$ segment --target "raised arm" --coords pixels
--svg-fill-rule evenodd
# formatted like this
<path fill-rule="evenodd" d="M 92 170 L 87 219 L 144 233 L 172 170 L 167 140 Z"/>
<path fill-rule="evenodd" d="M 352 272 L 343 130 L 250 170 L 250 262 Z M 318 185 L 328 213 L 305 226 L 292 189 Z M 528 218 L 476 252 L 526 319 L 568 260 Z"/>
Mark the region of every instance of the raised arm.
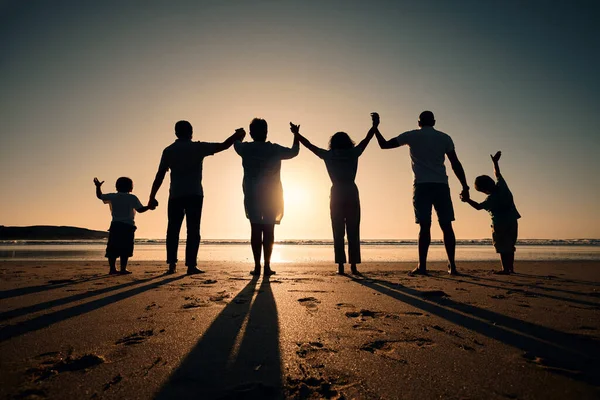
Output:
<path fill-rule="evenodd" d="M 102 195 L 101 185 L 105 182 L 104 181 L 100 182 L 95 176 L 94 181 L 94 183 L 96 187 L 96 195 L 98 199 L 101 199 Z"/>
<path fill-rule="evenodd" d="M 360 151 L 364 151 L 370 142 L 373 137 L 376 133 L 378 129 L 379 123 L 380 121 L 378 113 L 371 113 L 372 121 L 372 126 L 367 133 L 367 134 L 363 140 L 356 146 L 362 150 Z"/>
<path fill-rule="evenodd" d="M 499 160 L 501 156 L 501 151 L 498 151 L 494 156 L 490 155 L 491 158 L 493 163 L 494 168 L 494 172 L 495 176 L 497 179 L 502 177 L 501 172 L 500 174 Z"/>
<path fill-rule="evenodd" d="M 289 159 L 293 158 L 297 156 L 299 152 L 299 142 L 300 140 L 299 135 L 294 133 L 294 140 L 291 148 L 287 148 L 282 146 L 280 148 L 280 156 L 282 160 Z M 290 123 L 291 127 L 294 124 Z M 299 131 L 299 124 L 298 126 L 297 125 Z M 292 129 L 292 127 L 289 128 Z"/>
<path fill-rule="evenodd" d="M 227 149 L 233 145 L 235 141 L 241 141 L 245 137 L 246 133 L 244 129 L 242 128 L 238 128 L 234 133 L 223 142 L 219 143 L 215 146 L 214 153 L 217 153 L 223 151 Z"/>
<path fill-rule="evenodd" d="M 467 182 L 465 173 L 463 167 L 456 154 L 455 150 L 452 150 L 446 154 L 451 164 L 453 170 L 456 176 L 462 185 L 462 189 L 461 196 L 466 193 L 468 197 L 469 187 Z"/>
<path fill-rule="evenodd" d="M 371 113 L 372 118 L 373 122 L 373 129 L 379 145 L 381 149 L 390 149 L 395 148 L 401 146 L 395 138 L 388 141 L 382 135 L 378 130 L 379 122 L 379 117 L 378 113 L 373 112 L 375 113 Z"/>
<path fill-rule="evenodd" d="M 327 151 L 312 144 L 307 138 L 300 134 L 299 129 L 300 129 L 300 125 L 296 125 L 291 122 L 290 123 L 290 129 L 295 136 L 295 138 L 297 137 L 299 142 L 303 144 L 303 145 L 317 156 L 322 158 L 322 154 Z"/>

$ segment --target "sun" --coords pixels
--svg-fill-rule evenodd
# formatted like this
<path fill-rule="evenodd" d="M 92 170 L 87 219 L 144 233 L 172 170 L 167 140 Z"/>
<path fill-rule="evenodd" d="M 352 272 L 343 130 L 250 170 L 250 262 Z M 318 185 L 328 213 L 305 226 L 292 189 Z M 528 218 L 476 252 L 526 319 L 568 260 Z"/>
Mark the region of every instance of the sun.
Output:
<path fill-rule="evenodd" d="M 287 209 L 291 209 L 298 210 L 305 209 L 311 206 L 312 202 L 309 190 L 302 186 L 295 184 L 286 184 L 284 187 L 284 204 Z"/>

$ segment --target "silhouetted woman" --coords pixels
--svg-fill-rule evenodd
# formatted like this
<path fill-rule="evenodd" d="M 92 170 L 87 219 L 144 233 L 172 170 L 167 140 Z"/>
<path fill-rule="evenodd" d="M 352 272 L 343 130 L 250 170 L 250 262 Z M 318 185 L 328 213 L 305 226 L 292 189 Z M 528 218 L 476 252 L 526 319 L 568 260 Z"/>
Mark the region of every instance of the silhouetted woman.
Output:
<path fill-rule="evenodd" d="M 244 142 L 238 141 L 234 143 L 235 150 L 242 158 L 244 171 L 243 186 L 245 213 L 251 224 L 251 245 L 255 263 L 255 267 L 251 274 L 260 276 L 261 268 L 261 248 L 264 249 L 264 271 L 266 277 L 275 273 L 270 266 L 270 262 L 274 241 L 274 225 L 279 224 L 283 216 L 284 209 L 282 184 L 280 178 L 281 160 L 290 159 L 298 155 L 299 149 L 299 142 L 296 134 L 292 147 L 288 148 L 266 141 L 267 135 L 267 123 L 264 119 L 254 118 L 250 125 L 250 132 L 253 142 Z"/>
<path fill-rule="evenodd" d="M 325 162 L 326 167 L 332 183 L 330 199 L 330 209 L 334 243 L 335 261 L 338 265 L 338 274 L 344 274 L 344 264 L 347 263 L 344 242 L 345 231 L 347 231 L 348 245 L 348 258 L 353 274 L 359 274 L 356 265 L 361 263 L 360 244 L 360 205 L 359 192 L 355 182 L 358 165 L 358 159 L 365 149 L 375 133 L 375 129 L 379 122 L 373 115 L 373 126 L 362 141 L 356 146 L 347 133 L 343 132 L 337 132 L 331 138 L 329 144 L 329 150 L 322 149 L 314 145 L 299 133 L 299 125 L 291 124 L 291 130 L 299 138 L 300 142 Z"/>

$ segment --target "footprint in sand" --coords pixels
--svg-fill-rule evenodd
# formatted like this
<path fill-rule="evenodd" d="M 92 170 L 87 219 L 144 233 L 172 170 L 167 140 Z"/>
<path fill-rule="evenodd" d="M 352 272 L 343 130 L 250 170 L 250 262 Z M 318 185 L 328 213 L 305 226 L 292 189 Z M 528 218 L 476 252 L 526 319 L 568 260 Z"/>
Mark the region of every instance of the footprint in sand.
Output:
<path fill-rule="evenodd" d="M 188 309 L 202 307 L 207 307 L 211 305 L 208 301 L 202 299 L 195 296 L 185 296 L 184 298 L 187 302 L 182 305 L 183 310 L 184 309 Z"/>
<path fill-rule="evenodd" d="M 306 307 L 309 311 L 317 311 L 318 309 L 318 305 L 322 302 L 314 297 L 304 297 L 306 298 L 302 298 L 298 299 L 298 302 L 302 305 Z"/>
<path fill-rule="evenodd" d="M 409 338 L 390 340 L 377 340 L 367 343 L 360 347 L 360 350 L 366 351 L 374 354 L 406 363 L 406 361 L 398 354 L 398 350 L 408 347 L 425 348 L 433 346 L 435 344 L 431 339 L 420 337 Z"/>
<path fill-rule="evenodd" d="M 116 341 L 115 344 L 134 345 L 142 343 L 146 341 L 149 337 L 155 335 L 152 329 L 148 330 L 143 330 L 124 337 Z"/>
<path fill-rule="evenodd" d="M 313 341 L 311 342 L 297 343 L 298 348 L 296 354 L 301 358 L 306 358 L 311 355 L 315 355 L 323 353 L 336 353 L 336 351 L 332 349 L 326 347 L 322 342 L 318 341 Z"/>
<path fill-rule="evenodd" d="M 64 358 L 60 356 L 43 361 L 40 366 L 28 369 L 26 372 L 34 382 L 40 382 L 63 372 L 67 372 L 87 370 L 105 362 L 104 358 L 95 354 L 85 354 L 76 358 L 71 355 Z M 53 356 L 55 353 L 47 353 Z"/>

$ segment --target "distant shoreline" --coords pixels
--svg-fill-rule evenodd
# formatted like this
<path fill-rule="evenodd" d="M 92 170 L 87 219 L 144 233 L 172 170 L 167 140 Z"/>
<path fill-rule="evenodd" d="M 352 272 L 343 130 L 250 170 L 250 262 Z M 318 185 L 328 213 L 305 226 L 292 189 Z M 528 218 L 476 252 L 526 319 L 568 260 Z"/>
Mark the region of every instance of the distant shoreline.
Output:
<path fill-rule="evenodd" d="M 108 237 L 108 232 L 104 231 L 99 231 L 76 227 L 68 226 L 56 226 L 42 225 L 17 227 L 17 226 L 0 226 L 0 240 L 79 240 L 104 239 Z"/>

